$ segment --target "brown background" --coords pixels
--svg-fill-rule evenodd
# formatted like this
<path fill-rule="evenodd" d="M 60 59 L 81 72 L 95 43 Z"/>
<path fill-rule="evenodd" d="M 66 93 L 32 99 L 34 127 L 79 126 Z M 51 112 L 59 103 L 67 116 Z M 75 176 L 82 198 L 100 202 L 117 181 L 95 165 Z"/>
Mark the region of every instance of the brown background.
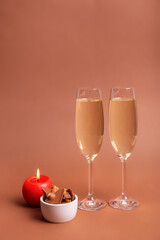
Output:
<path fill-rule="evenodd" d="M 91 239 L 130 240 L 148 239 L 156 240 L 160 239 L 159 221 L 160 217 L 160 175 L 159 146 L 160 132 L 159 128 L 160 118 L 159 108 L 160 94 L 159 71 L 160 57 L 160 4 L 159 0 L 75 0 L 1 0 L 0 7 L 0 108 L 1 115 L 0 120 L 0 189 L 1 193 L 0 234 L 2 239 Z M 27 207 L 22 199 L 21 190 L 24 180 L 35 173 L 39 166 L 41 173 L 51 177 L 57 186 L 72 187 L 81 199 L 87 194 L 87 163 L 78 148 L 75 136 L 75 102 L 77 87 L 100 87 L 102 91 L 105 119 L 105 132 L 103 144 L 99 155 L 94 162 L 94 194 L 106 201 L 120 194 L 121 188 L 121 165 L 113 150 L 109 140 L 108 127 L 108 103 L 110 88 L 114 86 L 120 86 L 135 87 L 137 103 L 139 129 L 135 150 L 128 160 L 127 173 L 127 182 L 128 194 L 141 202 L 141 207 L 132 211 L 119 211 L 108 207 L 98 212 L 84 212 L 79 210 L 75 219 L 69 223 L 61 224 L 52 224 L 45 222 L 42 218 L 40 209 Z"/>

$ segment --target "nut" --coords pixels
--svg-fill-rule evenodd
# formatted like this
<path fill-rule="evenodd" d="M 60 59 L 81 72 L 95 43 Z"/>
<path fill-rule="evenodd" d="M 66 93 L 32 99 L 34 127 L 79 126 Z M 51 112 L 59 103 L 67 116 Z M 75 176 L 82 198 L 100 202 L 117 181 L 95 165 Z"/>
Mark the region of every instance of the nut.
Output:
<path fill-rule="evenodd" d="M 46 196 L 48 197 L 46 198 L 50 200 L 55 198 L 55 194 L 54 193 L 50 193 Z"/>

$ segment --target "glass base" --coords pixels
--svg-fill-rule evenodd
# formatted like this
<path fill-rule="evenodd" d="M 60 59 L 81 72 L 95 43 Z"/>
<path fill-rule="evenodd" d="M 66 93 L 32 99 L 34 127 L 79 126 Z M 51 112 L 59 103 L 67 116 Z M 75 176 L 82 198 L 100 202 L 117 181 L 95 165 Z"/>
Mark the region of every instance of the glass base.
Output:
<path fill-rule="evenodd" d="M 94 211 L 99 210 L 105 207 L 106 206 L 106 202 L 98 199 L 93 198 L 95 199 L 91 200 L 87 198 L 86 198 L 84 199 L 78 203 L 78 208 L 82 210 L 89 211 Z"/>
<path fill-rule="evenodd" d="M 109 201 L 109 205 L 114 208 L 122 210 L 131 210 L 136 208 L 141 204 L 137 201 L 136 201 L 133 199 L 126 197 L 118 196 L 120 197 L 115 198 L 117 199 L 111 199 L 113 200 Z"/>

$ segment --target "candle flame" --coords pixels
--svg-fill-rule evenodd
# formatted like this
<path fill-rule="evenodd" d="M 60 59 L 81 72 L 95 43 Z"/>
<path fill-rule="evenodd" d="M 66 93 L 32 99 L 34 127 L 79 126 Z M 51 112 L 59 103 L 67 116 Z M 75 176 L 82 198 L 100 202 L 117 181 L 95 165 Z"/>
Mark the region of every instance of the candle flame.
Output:
<path fill-rule="evenodd" d="M 40 171 L 38 167 L 37 172 L 37 174 L 36 179 L 39 180 L 40 178 Z"/>

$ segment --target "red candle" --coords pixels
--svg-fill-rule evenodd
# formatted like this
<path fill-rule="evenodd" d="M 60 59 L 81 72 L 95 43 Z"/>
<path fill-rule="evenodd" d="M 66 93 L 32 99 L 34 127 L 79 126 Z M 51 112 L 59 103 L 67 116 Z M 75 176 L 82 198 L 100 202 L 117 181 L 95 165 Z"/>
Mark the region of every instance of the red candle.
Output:
<path fill-rule="evenodd" d="M 26 179 L 23 185 L 22 191 L 23 195 L 24 198 L 27 203 L 32 206 L 40 206 L 40 197 L 44 194 L 42 190 L 42 188 L 51 188 L 54 184 L 52 180 L 47 176 L 43 175 L 40 175 L 39 170 L 38 168 L 37 171 L 37 176 L 32 176 Z"/>

